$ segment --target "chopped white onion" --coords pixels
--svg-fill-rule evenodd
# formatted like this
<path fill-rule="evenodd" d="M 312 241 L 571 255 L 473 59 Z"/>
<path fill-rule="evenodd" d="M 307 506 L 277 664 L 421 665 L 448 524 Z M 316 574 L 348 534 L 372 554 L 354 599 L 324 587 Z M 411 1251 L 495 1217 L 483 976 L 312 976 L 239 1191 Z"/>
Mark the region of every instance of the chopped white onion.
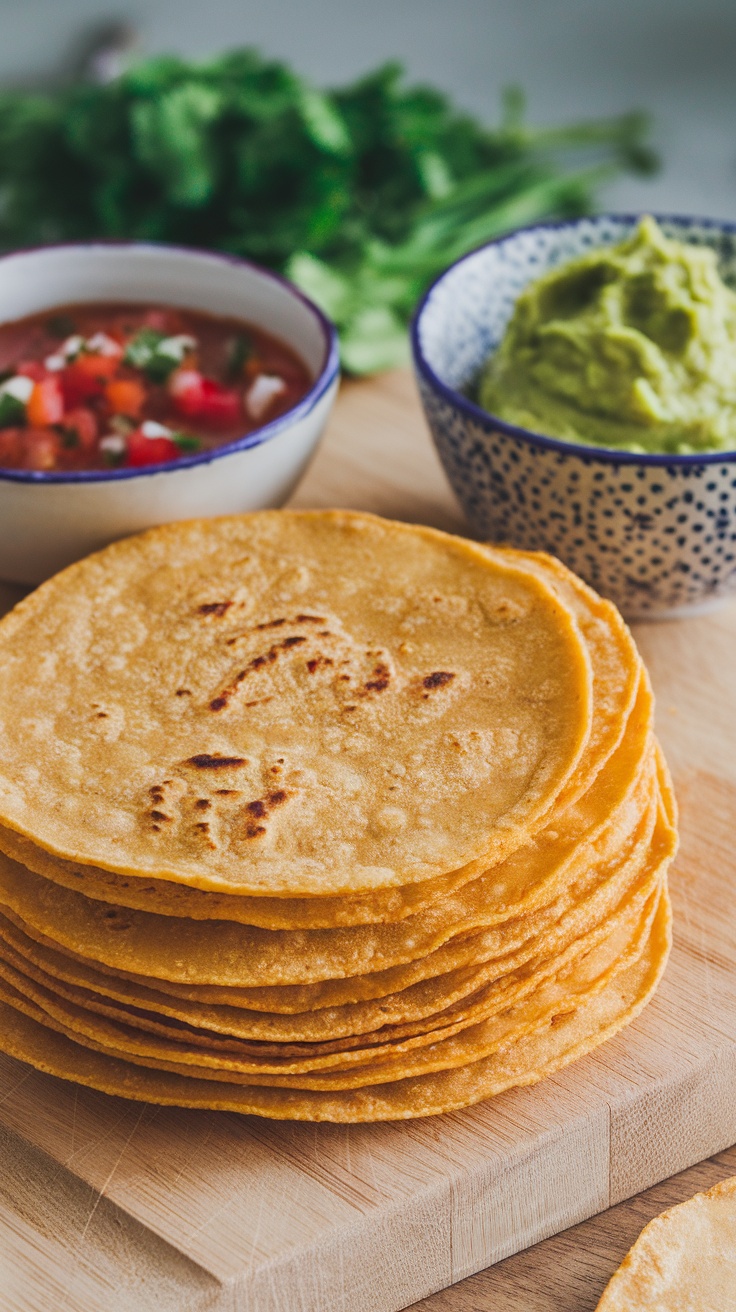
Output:
<path fill-rule="evenodd" d="M 283 379 L 277 376 L 262 374 L 256 377 L 246 394 L 245 402 L 248 413 L 256 421 L 260 420 L 274 399 L 286 390 L 286 385 Z"/>
<path fill-rule="evenodd" d="M 123 353 L 123 349 L 120 344 L 105 333 L 100 331 L 87 340 L 86 347 L 89 352 L 100 355 L 119 358 Z"/>
<path fill-rule="evenodd" d="M 198 371 L 190 369 L 178 369 L 172 375 L 168 384 L 168 388 L 170 392 L 175 398 L 184 395 L 187 391 L 200 388 L 201 382 L 201 375 Z"/>
<path fill-rule="evenodd" d="M 75 334 L 66 339 L 60 348 L 60 353 L 68 360 L 78 355 L 84 344 L 84 340 L 81 335 Z"/>
<path fill-rule="evenodd" d="M 156 354 L 161 355 L 176 361 L 180 362 L 188 351 L 193 350 L 196 345 L 196 341 L 191 335 L 180 334 L 163 339 L 156 347 Z"/>
<path fill-rule="evenodd" d="M 44 366 L 48 372 L 56 372 L 65 368 L 67 363 L 66 357 L 60 353 L 47 356 L 44 361 Z"/>
<path fill-rule="evenodd" d="M 126 448 L 126 444 L 125 440 L 121 435 L 113 433 L 103 436 L 98 443 L 101 450 L 112 455 L 122 454 Z"/>
<path fill-rule="evenodd" d="M 27 404 L 33 391 L 34 385 L 33 380 L 23 375 L 17 375 L 8 379 L 0 385 L 0 395 L 7 394 L 24 405 Z"/>
<path fill-rule="evenodd" d="M 147 438 L 171 437 L 171 429 L 155 421 L 147 420 L 142 423 L 139 430 L 141 435 Z"/>

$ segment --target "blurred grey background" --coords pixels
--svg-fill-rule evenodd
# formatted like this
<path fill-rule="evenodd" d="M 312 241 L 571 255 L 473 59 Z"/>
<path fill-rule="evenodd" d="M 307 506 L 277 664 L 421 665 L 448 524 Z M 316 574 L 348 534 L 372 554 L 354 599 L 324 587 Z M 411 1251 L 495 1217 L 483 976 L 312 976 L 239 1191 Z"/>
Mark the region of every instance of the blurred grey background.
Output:
<path fill-rule="evenodd" d="M 665 166 L 654 180 L 623 179 L 611 186 L 603 200 L 610 208 L 690 212 L 736 219 L 736 0 L 118 0 L 1 0 L 0 82 L 40 81 L 69 67 L 86 32 L 107 20 L 123 19 L 140 35 L 140 53 L 169 51 L 200 58 L 235 45 L 254 44 L 266 54 L 286 59 L 322 85 L 336 85 L 387 59 L 402 59 L 412 79 L 425 80 L 451 93 L 461 105 L 490 121 L 497 119 L 501 87 L 516 82 L 527 92 L 530 118 L 547 123 L 641 108 L 652 111 L 655 141 Z"/>

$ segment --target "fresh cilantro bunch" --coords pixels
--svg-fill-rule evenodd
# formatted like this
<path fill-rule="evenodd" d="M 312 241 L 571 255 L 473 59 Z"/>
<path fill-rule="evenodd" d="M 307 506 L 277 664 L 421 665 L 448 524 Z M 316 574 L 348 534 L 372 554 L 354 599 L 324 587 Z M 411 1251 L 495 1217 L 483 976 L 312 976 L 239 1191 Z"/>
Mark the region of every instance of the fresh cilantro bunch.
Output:
<path fill-rule="evenodd" d="M 546 217 L 581 214 L 591 208 L 598 185 L 622 167 L 650 171 L 655 162 L 645 143 L 646 123 L 640 114 L 549 130 L 526 126 L 519 92 L 507 93 L 501 124 L 493 130 L 458 112 L 446 97 L 426 87 L 405 87 L 399 65 L 388 65 L 342 89 L 322 93 L 286 67 L 247 49 L 196 65 L 171 57 L 149 59 L 106 86 L 79 84 L 46 94 L 12 91 L 0 94 L 0 243 L 3 247 L 98 236 L 175 242 L 233 252 L 287 273 L 325 308 L 340 328 L 344 364 L 354 374 L 370 373 L 406 359 L 406 322 L 423 288 L 451 260 L 505 230 Z"/>

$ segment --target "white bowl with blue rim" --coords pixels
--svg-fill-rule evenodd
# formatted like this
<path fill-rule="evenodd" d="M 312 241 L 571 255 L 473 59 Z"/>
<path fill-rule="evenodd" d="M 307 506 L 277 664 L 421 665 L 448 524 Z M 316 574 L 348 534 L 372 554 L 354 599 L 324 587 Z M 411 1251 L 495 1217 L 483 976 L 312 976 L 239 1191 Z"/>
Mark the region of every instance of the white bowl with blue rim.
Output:
<path fill-rule="evenodd" d="M 288 281 L 237 257 L 163 245 L 101 242 L 52 246 L 0 257 L 0 322 L 8 322 L 71 303 L 134 302 L 183 307 L 247 321 L 281 339 L 303 359 L 314 380 L 304 399 L 282 416 L 228 444 L 157 466 L 74 472 L 44 472 L 0 469 L 0 578 L 23 583 L 37 583 L 69 563 L 117 538 L 166 522 L 277 507 L 289 497 L 310 460 L 333 405 L 340 377 L 336 331 L 317 307 Z"/>
<path fill-rule="evenodd" d="M 634 231 L 639 216 L 601 216 L 526 228 L 482 247 L 454 263 L 432 285 L 417 309 L 411 331 L 414 362 L 424 411 L 447 476 L 477 536 L 524 549 L 551 551 L 618 606 L 629 619 L 674 618 L 711 609 L 736 589 L 736 450 L 693 455 L 637 454 L 560 441 L 507 423 L 481 409 L 469 396 L 482 366 L 501 341 L 518 295 L 532 280 L 596 247 L 615 244 Z M 659 217 L 666 236 L 715 249 L 724 281 L 736 288 L 736 224 L 684 217 Z"/>

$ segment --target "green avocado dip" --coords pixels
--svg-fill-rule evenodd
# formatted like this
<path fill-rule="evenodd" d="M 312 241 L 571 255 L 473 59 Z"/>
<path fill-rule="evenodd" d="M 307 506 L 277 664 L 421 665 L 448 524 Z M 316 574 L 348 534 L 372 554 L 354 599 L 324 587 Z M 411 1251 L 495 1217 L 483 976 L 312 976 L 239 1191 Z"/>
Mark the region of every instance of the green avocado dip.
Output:
<path fill-rule="evenodd" d="M 551 272 L 529 285 L 519 298 L 502 342 L 482 370 L 478 393 L 480 406 L 503 420 L 546 435 L 570 441 L 637 452 L 686 453 L 736 448 L 736 294 L 721 281 L 713 250 L 667 239 L 653 218 L 644 217 L 633 234 L 619 245 L 600 248 Z"/>

